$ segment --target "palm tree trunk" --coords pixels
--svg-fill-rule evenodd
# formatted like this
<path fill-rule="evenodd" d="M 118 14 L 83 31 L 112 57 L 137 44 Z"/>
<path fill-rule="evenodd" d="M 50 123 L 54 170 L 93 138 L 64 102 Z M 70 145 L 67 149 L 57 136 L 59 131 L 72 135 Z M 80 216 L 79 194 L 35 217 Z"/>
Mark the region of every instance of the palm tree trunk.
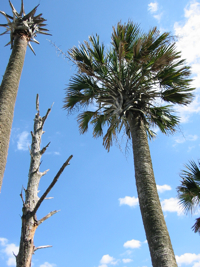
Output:
<path fill-rule="evenodd" d="M 6 164 L 11 131 L 15 105 L 18 88 L 23 66 L 27 45 L 27 38 L 23 36 L 17 36 L 15 39 L 14 44 L 10 58 L 0 87 L 0 189 L 1 191 L 2 182 Z"/>
<path fill-rule="evenodd" d="M 134 156 L 135 176 L 138 195 L 140 208 L 147 239 L 150 251 L 152 262 L 153 267 L 177 267 L 177 265 L 171 242 L 163 214 L 157 191 L 153 170 L 147 137 L 143 122 L 142 120 L 139 120 L 133 117 L 131 113 L 130 115 L 129 113 L 128 120 L 130 127 L 132 139 L 133 151 Z"/>

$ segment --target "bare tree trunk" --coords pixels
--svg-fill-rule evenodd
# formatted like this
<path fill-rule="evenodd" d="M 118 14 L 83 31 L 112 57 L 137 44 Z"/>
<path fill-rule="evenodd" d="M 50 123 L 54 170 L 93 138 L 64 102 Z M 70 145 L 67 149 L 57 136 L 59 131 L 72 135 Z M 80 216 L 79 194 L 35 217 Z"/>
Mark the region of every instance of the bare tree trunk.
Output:
<path fill-rule="evenodd" d="M 5 73 L 3 77 L 2 83 L 0 87 L 0 192 L 1 190 L 2 182 L 6 164 L 9 144 L 10 138 L 11 129 L 13 120 L 15 103 L 19 85 L 21 75 L 24 62 L 27 45 L 27 38 L 24 36 L 17 36 L 15 39 L 13 49 Z"/>
<path fill-rule="evenodd" d="M 49 245 L 45 246 L 37 247 L 34 246 L 34 235 L 36 230 L 39 225 L 54 214 L 58 212 L 57 210 L 51 212 L 39 220 L 37 220 L 36 213 L 38 209 L 42 202 L 53 187 L 57 181 L 60 175 L 68 164 L 72 157 L 72 154 L 63 165 L 54 178 L 52 182 L 44 193 L 39 199 L 38 194 L 38 188 L 41 177 L 45 175 L 48 170 L 44 172 L 40 172 L 39 169 L 41 162 L 41 157 L 45 152 L 49 144 L 48 144 L 42 149 L 40 149 L 41 138 L 43 133 L 43 129 L 44 123 L 51 109 L 49 109 L 44 117 L 40 117 L 39 110 L 39 105 L 38 94 L 37 96 L 36 105 L 37 113 L 34 120 L 34 130 L 35 131 L 31 132 L 32 138 L 32 143 L 30 152 L 31 158 L 30 167 L 28 177 L 28 181 L 27 190 L 24 189 L 25 193 L 25 200 L 24 202 L 22 191 L 20 196 L 21 196 L 23 202 L 23 206 L 22 213 L 23 211 L 22 220 L 21 237 L 20 241 L 19 252 L 16 257 L 17 267 L 30 267 L 33 253 L 38 249 L 43 248 L 50 247 Z"/>
<path fill-rule="evenodd" d="M 135 176 L 138 195 L 140 207 L 141 212 L 146 235 L 150 251 L 152 262 L 153 267 L 177 267 L 176 261 L 169 234 L 167 229 L 157 191 L 152 164 L 149 148 L 146 132 L 144 126 L 143 121 L 133 117 L 129 114 L 128 120 L 130 127 L 132 139 L 133 151 L 134 156 Z"/>

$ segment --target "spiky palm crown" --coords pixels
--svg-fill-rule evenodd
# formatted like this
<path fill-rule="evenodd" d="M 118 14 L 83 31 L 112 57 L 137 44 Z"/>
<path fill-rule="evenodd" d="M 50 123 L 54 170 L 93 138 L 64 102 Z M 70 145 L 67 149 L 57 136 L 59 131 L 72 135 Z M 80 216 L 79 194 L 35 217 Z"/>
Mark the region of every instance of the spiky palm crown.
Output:
<path fill-rule="evenodd" d="M 138 26 L 129 21 L 127 24 L 118 23 L 117 27 L 113 29 L 111 47 L 106 53 L 104 45 L 99 43 L 99 36 L 89 36 L 89 42 L 85 42 L 78 47 L 73 47 L 69 52 L 70 59 L 75 63 L 78 68 L 78 73 L 71 78 L 66 94 L 64 108 L 70 111 L 77 107 L 81 107 L 85 108 L 95 101 L 98 106 L 95 111 L 85 111 L 78 116 L 79 128 L 81 133 L 87 132 L 89 121 L 93 126 L 93 136 L 95 137 L 103 135 L 103 126 L 107 124 L 107 131 L 103 139 L 104 146 L 109 150 L 112 143 L 113 138 L 125 126 L 127 135 L 130 137 L 129 126 L 127 120 L 129 113 L 143 121 L 148 135 L 152 137 L 156 135 L 149 127 L 153 125 L 157 125 L 163 133 L 173 132 L 179 121 L 173 112 L 171 104 L 181 104 L 186 105 L 190 103 L 193 96 L 189 85 L 191 80 L 189 79 L 190 71 L 189 67 L 184 65 L 186 60 L 181 59 L 180 52 L 176 51 L 174 42 L 168 33 L 159 34 L 159 31 L 155 28 L 150 30 L 148 34 L 142 34 Z M 167 105 L 160 105 L 156 104 L 161 100 L 167 102 Z"/>
<path fill-rule="evenodd" d="M 194 161 L 190 161 L 189 164 L 185 164 L 185 170 L 182 170 L 181 175 L 180 173 L 181 181 L 181 185 L 177 187 L 177 189 L 179 200 L 180 205 L 182 206 L 186 213 L 190 212 L 192 213 L 198 206 L 199 208 L 200 200 L 200 162 L 198 162 L 198 166 Z M 195 232 L 199 232 L 200 234 L 200 218 L 197 218 L 195 223 L 192 228 Z"/>
<path fill-rule="evenodd" d="M 17 12 L 10 0 L 9 0 L 9 4 L 10 4 L 12 10 L 13 16 L 11 16 L 2 11 L 0 11 L 0 13 L 6 17 L 8 23 L 6 24 L 0 24 L 0 26 L 5 27 L 6 31 L 1 34 L 0 35 L 7 34 L 10 30 L 10 40 L 6 45 L 6 46 L 10 44 L 11 44 L 11 49 L 13 48 L 14 40 L 16 36 L 22 36 L 22 35 L 26 37 L 28 42 L 28 45 L 33 52 L 35 55 L 35 53 L 30 43 L 31 42 L 40 43 L 34 38 L 36 37 L 38 33 L 48 35 L 52 35 L 46 32 L 49 31 L 43 27 L 47 25 L 42 22 L 46 21 L 43 17 L 42 19 L 42 14 L 40 14 L 36 16 L 34 16 L 37 9 L 38 5 L 30 12 L 27 15 L 25 14 L 23 0 L 21 0 L 21 8 L 20 13 Z"/>

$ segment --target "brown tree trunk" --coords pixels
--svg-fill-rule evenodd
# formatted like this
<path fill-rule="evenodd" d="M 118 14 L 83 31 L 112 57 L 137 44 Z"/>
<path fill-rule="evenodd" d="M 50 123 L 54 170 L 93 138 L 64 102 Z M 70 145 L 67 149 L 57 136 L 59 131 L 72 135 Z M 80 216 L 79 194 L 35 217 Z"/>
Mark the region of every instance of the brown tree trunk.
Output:
<path fill-rule="evenodd" d="M 14 114 L 14 109 L 21 75 L 27 46 L 27 38 L 22 36 L 21 37 L 17 36 L 15 39 L 13 49 L 5 73 L 3 77 L 2 83 L 0 87 L 0 192 L 1 190 L 2 182 L 6 164 L 9 144 L 13 118 Z"/>
<path fill-rule="evenodd" d="M 177 265 L 170 238 L 164 218 L 159 198 L 157 191 L 149 148 L 147 137 L 144 125 L 142 120 L 137 119 L 129 113 L 128 120 L 130 127 L 132 139 L 133 151 L 134 156 L 135 176 L 138 195 L 140 208 L 147 239 L 150 251 L 152 262 L 153 267 L 177 267 Z"/>

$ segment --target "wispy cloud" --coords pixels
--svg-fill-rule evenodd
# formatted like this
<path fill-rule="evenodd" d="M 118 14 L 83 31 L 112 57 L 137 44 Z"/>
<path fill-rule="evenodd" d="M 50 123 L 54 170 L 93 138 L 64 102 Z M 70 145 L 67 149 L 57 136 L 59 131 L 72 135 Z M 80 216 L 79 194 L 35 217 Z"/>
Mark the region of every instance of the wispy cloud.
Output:
<path fill-rule="evenodd" d="M 133 261 L 132 259 L 122 259 L 123 263 L 129 263 Z"/>
<path fill-rule="evenodd" d="M 119 198 L 119 203 L 120 207 L 122 205 L 127 205 L 131 207 L 134 207 L 138 205 L 138 198 L 127 196 L 123 197 L 125 198 Z"/>
<path fill-rule="evenodd" d="M 24 151 L 28 150 L 28 146 L 30 146 L 29 136 L 29 132 L 25 131 L 22 132 L 22 133 L 18 135 L 18 139 L 17 146 L 18 150 L 22 150 Z"/>
<path fill-rule="evenodd" d="M 40 265 L 40 267 L 55 267 L 56 265 L 55 264 L 51 264 L 47 262 L 43 263 L 45 264 Z"/>
<path fill-rule="evenodd" d="M 161 204 L 163 211 L 172 212 L 177 212 L 177 214 L 178 216 L 183 215 L 183 211 L 179 203 L 179 202 L 178 198 L 171 198 L 167 199 L 164 199 L 161 203 Z"/>
<path fill-rule="evenodd" d="M 153 16 L 156 20 L 160 21 L 162 16 L 162 13 L 160 13 L 158 14 Z"/>
<path fill-rule="evenodd" d="M 157 189 L 159 193 L 164 193 L 162 192 L 168 191 L 172 189 L 169 185 L 165 184 L 163 185 L 156 185 L 157 187 Z"/>
<path fill-rule="evenodd" d="M 132 248 L 130 249 L 139 248 L 141 247 L 141 242 L 139 240 L 135 240 L 134 239 L 130 240 L 126 242 L 125 242 L 123 246 L 126 248 Z"/>
<path fill-rule="evenodd" d="M 7 257 L 6 265 L 7 263 L 7 266 L 16 266 L 16 259 L 13 254 L 13 252 L 16 256 L 18 253 L 19 247 L 17 246 L 13 243 L 8 243 L 8 239 L 4 238 L 0 238 L 0 243 L 1 247 L 2 247 L 4 248 L 0 251 Z"/>
<path fill-rule="evenodd" d="M 177 135 L 179 136 L 175 136 L 174 139 L 175 143 L 178 144 L 185 143 L 183 142 L 190 141 L 195 141 L 199 138 L 198 137 L 197 135 L 188 135 L 182 136 L 184 135 Z"/>
<path fill-rule="evenodd" d="M 153 13 L 153 17 L 157 20 L 160 21 L 161 17 L 162 17 L 162 13 L 157 13 L 158 11 L 158 3 L 156 2 L 152 2 L 148 4 L 148 10 L 152 15 Z M 158 14 L 155 14 L 156 13 Z"/>

